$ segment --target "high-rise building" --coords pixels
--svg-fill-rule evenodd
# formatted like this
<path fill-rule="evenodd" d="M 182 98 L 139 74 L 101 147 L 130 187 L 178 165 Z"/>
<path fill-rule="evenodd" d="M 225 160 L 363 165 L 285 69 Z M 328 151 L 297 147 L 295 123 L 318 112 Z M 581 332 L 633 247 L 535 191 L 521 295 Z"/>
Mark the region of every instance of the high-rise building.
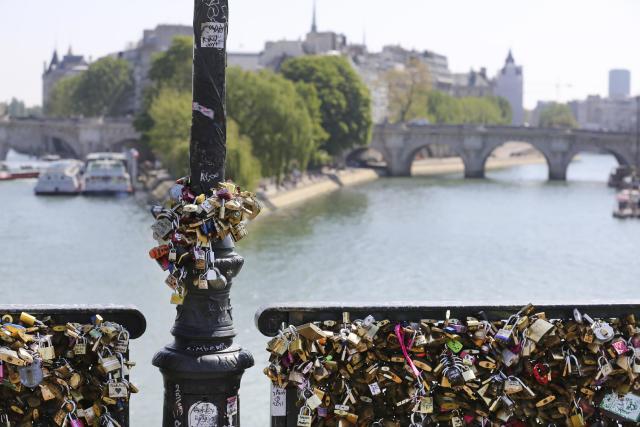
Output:
<path fill-rule="evenodd" d="M 630 96 L 630 90 L 631 74 L 629 70 L 623 69 L 614 69 L 609 71 L 609 97 L 616 99 L 626 98 Z"/>
<path fill-rule="evenodd" d="M 511 51 L 509 51 L 505 64 L 498 74 L 495 81 L 495 95 L 505 98 L 510 104 L 512 111 L 512 125 L 522 125 L 524 121 L 523 90 L 523 70 L 521 66 L 516 65 L 514 58 Z"/>

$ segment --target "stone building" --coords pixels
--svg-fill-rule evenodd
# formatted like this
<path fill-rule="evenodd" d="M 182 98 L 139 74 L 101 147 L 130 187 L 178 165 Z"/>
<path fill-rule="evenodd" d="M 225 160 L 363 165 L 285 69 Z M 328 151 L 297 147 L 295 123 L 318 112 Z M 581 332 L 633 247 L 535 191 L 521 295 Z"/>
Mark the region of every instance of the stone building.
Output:
<path fill-rule="evenodd" d="M 42 103 L 45 113 L 46 113 L 48 102 L 54 87 L 61 79 L 78 75 L 82 73 L 88 69 L 88 63 L 82 55 L 74 55 L 70 46 L 67 54 L 63 56 L 60 61 L 57 50 L 54 50 L 51 60 L 48 65 L 45 63 L 42 79 L 43 86 Z"/>
<path fill-rule="evenodd" d="M 521 66 L 516 65 L 514 58 L 511 51 L 509 51 L 505 64 L 498 74 L 495 80 L 495 86 L 494 95 L 505 98 L 509 103 L 512 110 L 512 125 L 524 125 L 525 117 L 523 102 L 523 87 L 524 83 L 523 76 L 523 70 Z"/>
<path fill-rule="evenodd" d="M 148 76 L 154 55 L 168 50 L 176 36 L 182 36 L 193 37 L 193 31 L 192 26 L 178 25 L 159 25 L 154 29 L 148 30 L 144 30 L 142 39 L 135 45 L 128 49 L 110 54 L 109 56 L 123 59 L 130 63 L 133 73 L 134 87 L 129 102 L 127 110 L 130 113 L 136 112 L 141 108 L 143 99 L 144 89 L 151 83 Z"/>
<path fill-rule="evenodd" d="M 472 70 L 468 73 L 453 73 L 453 84 L 451 94 L 456 97 L 482 97 L 493 96 L 494 92 L 494 81 L 488 77 L 486 68 L 482 68 L 478 71 Z"/>
<path fill-rule="evenodd" d="M 569 105 L 580 128 L 592 130 L 598 130 L 624 132 L 636 132 L 637 113 L 639 106 L 636 98 L 622 98 L 618 97 L 614 98 L 604 98 L 598 95 L 592 95 L 583 100 L 570 102 Z"/>
<path fill-rule="evenodd" d="M 124 50 L 113 53 L 107 56 L 123 59 L 130 63 L 133 75 L 134 86 L 123 114 L 130 114 L 139 110 L 142 104 L 144 90 L 150 83 L 148 76 L 154 54 L 168 50 L 175 36 L 193 36 L 192 26 L 176 25 L 159 25 L 153 30 L 144 30 L 142 39 L 134 45 Z M 81 74 L 88 69 L 89 64 L 83 56 L 73 55 L 69 47 L 69 52 L 60 61 L 55 50 L 50 64 L 46 66 L 43 75 L 43 103 L 45 110 L 53 87 L 62 78 Z"/>

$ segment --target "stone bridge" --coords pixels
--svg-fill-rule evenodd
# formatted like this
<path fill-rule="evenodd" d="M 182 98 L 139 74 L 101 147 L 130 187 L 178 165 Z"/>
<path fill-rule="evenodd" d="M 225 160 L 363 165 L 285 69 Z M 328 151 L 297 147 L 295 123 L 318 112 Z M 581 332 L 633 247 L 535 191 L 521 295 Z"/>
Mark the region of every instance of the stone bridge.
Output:
<path fill-rule="evenodd" d="M 639 163 L 638 143 L 635 134 L 579 130 L 547 129 L 527 127 L 450 125 L 396 125 L 382 124 L 375 127 L 370 148 L 379 151 L 386 162 L 388 171 L 391 176 L 410 176 L 412 163 L 418 151 L 433 144 L 444 145 L 461 158 L 465 167 L 465 178 L 483 178 L 485 173 L 485 165 L 492 152 L 498 147 L 508 142 L 526 142 L 541 152 L 546 159 L 549 169 L 549 180 L 565 180 L 569 164 L 576 155 L 583 152 L 604 153 L 613 155 L 621 165 L 634 165 Z"/>
<path fill-rule="evenodd" d="M 82 159 L 91 152 L 108 151 L 119 151 L 130 143 L 139 139 L 140 135 L 135 131 L 131 119 L 4 119 L 0 118 L 0 160 L 5 160 L 9 149 L 26 154 L 38 156 L 46 154 L 58 154 L 64 157 L 70 157 Z"/>

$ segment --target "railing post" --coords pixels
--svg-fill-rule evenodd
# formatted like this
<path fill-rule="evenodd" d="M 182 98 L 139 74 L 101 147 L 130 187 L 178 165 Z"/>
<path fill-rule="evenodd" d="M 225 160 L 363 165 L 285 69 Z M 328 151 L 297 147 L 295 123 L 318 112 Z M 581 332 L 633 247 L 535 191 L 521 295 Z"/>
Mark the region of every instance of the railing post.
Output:
<path fill-rule="evenodd" d="M 232 240 L 228 238 L 211 246 L 215 257 L 215 266 L 228 279 L 228 286 L 223 290 L 203 290 L 191 288 L 185 298 L 184 304 L 177 307 L 177 317 L 171 332 L 176 339 L 155 355 L 153 363 L 163 373 L 165 389 L 163 427 L 193 426 L 204 427 L 239 426 L 238 392 L 242 375 L 254 363 L 252 355 L 233 344 L 234 332 L 229 295 L 232 279 L 241 270 L 244 260 L 235 252 Z M 204 193 L 223 180 L 226 149 L 225 75 L 226 63 L 226 39 L 228 27 L 228 0 L 195 0 L 194 15 L 194 53 L 192 122 L 190 152 L 191 187 L 196 194 Z M 195 277 L 193 271 L 188 271 L 187 282 Z"/>

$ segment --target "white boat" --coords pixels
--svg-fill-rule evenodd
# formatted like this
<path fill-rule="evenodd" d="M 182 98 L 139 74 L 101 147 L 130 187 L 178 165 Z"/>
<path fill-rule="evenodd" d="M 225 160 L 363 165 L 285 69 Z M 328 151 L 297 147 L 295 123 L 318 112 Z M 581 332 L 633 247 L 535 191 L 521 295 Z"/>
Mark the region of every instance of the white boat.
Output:
<path fill-rule="evenodd" d="M 88 156 L 85 170 L 83 192 L 85 194 L 109 194 L 132 193 L 132 188 L 131 179 L 126 167 L 126 161 L 124 155 L 109 153 L 96 153 Z"/>
<path fill-rule="evenodd" d="M 83 165 L 82 161 L 74 160 L 61 160 L 50 164 L 40 175 L 34 191 L 36 195 L 78 195 L 81 191 L 81 176 Z"/>

